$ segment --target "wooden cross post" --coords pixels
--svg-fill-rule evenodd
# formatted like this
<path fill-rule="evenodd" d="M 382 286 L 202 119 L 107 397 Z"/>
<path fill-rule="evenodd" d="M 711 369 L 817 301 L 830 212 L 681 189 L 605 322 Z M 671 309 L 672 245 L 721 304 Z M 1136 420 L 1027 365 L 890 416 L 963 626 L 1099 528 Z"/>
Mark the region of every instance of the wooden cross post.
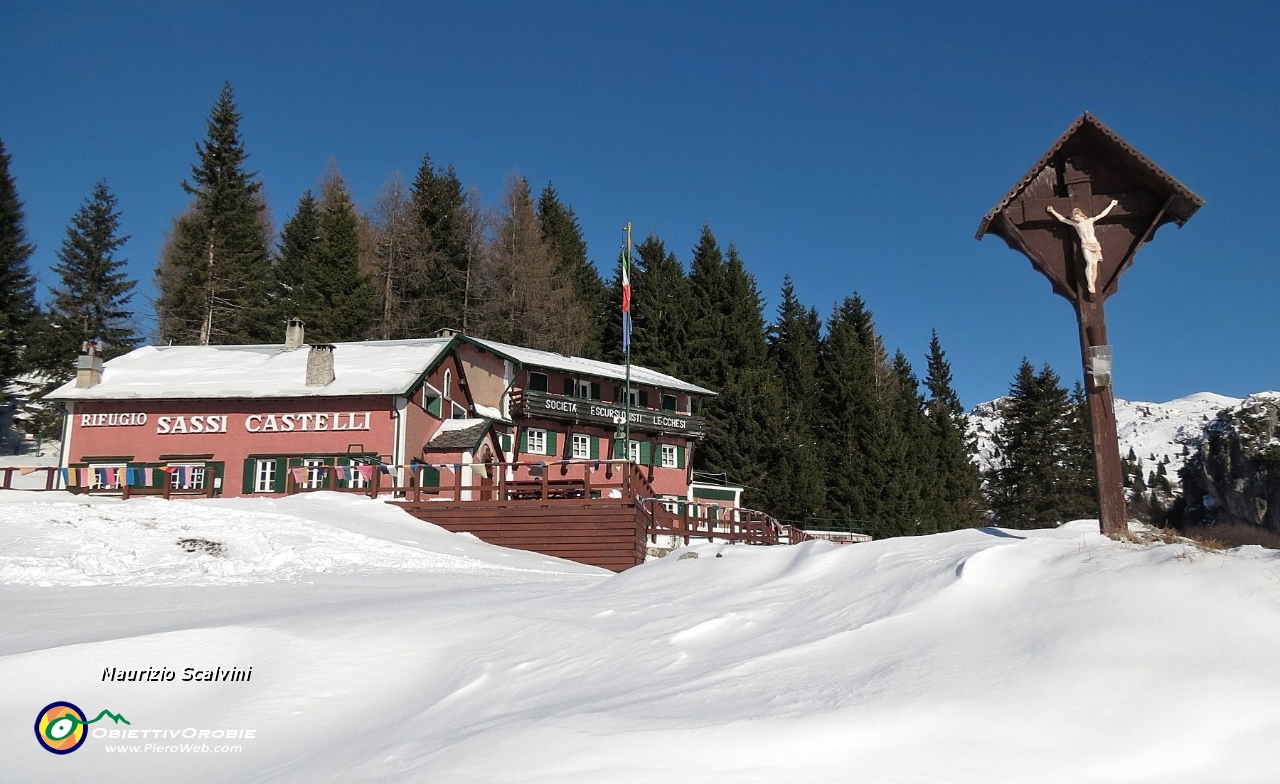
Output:
<path fill-rule="evenodd" d="M 1123 484 L 1111 381 L 1110 352 L 1104 310 L 1105 300 L 1117 291 L 1120 274 L 1132 263 L 1135 254 L 1165 222 L 1184 223 L 1204 202 L 1091 115 L 1086 113 L 1076 120 L 1007 195 L 983 219 L 976 237 L 994 234 L 1027 257 L 1035 268 L 1049 279 L 1054 291 L 1072 303 L 1077 317 L 1093 445 L 1101 531 L 1113 537 L 1127 532 Z M 1102 364 L 1097 354 L 1106 355 L 1106 368 Z"/>

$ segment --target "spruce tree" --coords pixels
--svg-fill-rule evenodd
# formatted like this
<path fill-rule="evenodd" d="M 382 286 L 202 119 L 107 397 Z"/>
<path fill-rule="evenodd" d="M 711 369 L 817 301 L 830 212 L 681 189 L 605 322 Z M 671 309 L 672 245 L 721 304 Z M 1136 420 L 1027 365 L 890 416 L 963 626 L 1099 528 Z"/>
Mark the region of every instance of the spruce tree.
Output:
<path fill-rule="evenodd" d="M 278 342 L 281 325 L 276 323 L 275 278 L 268 249 L 269 219 L 256 174 L 243 169 L 247 156 L 239 132 L 240 113 L 235 105 L 233 91 L 228 82 L 209 116 L 206 140 L 196 145 L 199 161 L 192 169 L 192 178 L 181 185 L 193 198 L 191 206 L 176 219 L 156 274 L 159 295 L 156 304 L 159 333 L 163 342 L 221 344 Z"/>
<path fill-rule="evenodd" d="M 668 252 L 663 241 L 651 233 L 633 249 L 631 260 L 632 306 L 631 358 L 633 363 L 679 377 L 693 377 L 688 367 L 688 349 L 690 328 L 695 316 L 691 305 L 689 281 L 682 264 L 673 253 Z M 622 340 L 620 263 L 625 247 L 620 252 L 609 287 L 608 317 L 603 332 L 603 356 L 606 361 L 623 362 Z"/>
<path fill-rule="evenodd" d="M 0 404 L 8 401 L 7 389 L 10 382 L 24 370 L 23 348 L 30 341 L 32 326 L 40 314 L 35 299 L 35 280 L 27 264 L 35 249 L 26 239 L 23 210 L 10 169 L 11 159 L 0 139 Z"/>
<path fill-rule="evenodd" d="M 1097 518 L 1099 514 L 1091 430 L 1087 398 L 1082 384 L 1077 380 L 1068 402 L 1067 429 L 1067 443 L 1061 463 L 1062 478 L 1057 487 L 1065 520 Z"/>
<path fill-rule="evenodd" d="M 769 510 L 781 518 L 800 521 L 821 514 L 825 504 L 825 479 L 816 421 L 820 385 L 818 376 L 821 322 L 815 309 L 806 309 L 796 295 L 790 275 L 785 275 L 776 320 L 769 330 L 767 339 L 769 358 L 782 395 L 779 421 L 780 439 L 772 446 L 766 504 Z"/>
<path fill-rule="evenodd" d="M 127 260 L 116 258 L 115 253 L 130 237 L 119 235 L 120 218 L 116 201 L 105 181 L 100 181 L 72 220 L 58 253 L 59 263 L 53 267 L 59 278 L 53 289 L 48 318 L 51 326 L 45 344 L 43 370 L 60 381 L 71 378 L 76 358 L 83 342 L 95 339 L 99 341 L 98 353 L 107 360 L 131 351 L 140 343 L 135 327 L 133 311 L 128 307 L 136 284 L 126 273 Z"/>
<path fill-rule="evenodd" d="M 314 297 L 310 290 L 313 283 L 311 275 L 316 266 L 321 240 L 319 226 L 320 216 L 319 207 L 312 193 L 309 189 L 300 198 L 294 213 L 285 223 L 282 229 L 278 246 L 278 256 L 275 269 L 279 290 L 278 303 L 280 319 L 287 320 L 293 318 L 305 318 L 311 314 L 306 310 Z"/>
<path fill-rule="evenodd" d="M 778 415 L 783 401 L 768 363 L 761 298 L 755 283 L 732 244 L 724 255 L 709 228 L 705 226 L 694 256 L 689 282 L 690 296 L 696 316 L 691 328 L 689 369 L 695 381 L 718 392 L 717 396 L 701 403 L 700 412 L 707 422 L 707 437 L 695 455 L 694 468 L 746 486 L 745 502 L 760 504 L 773 443 L 777 440 Z"/>
<path fill-rule="evenodd" d="M 1001 526 L 1016 528 L 1034 528 L 1048 526 L 1097 513 L 1096 498 L 1089 500 L 1091 466 L 1085 459 L 1081 433 L 1083 393 L 1069 397 L 1057 374 L 1046 364 L 1038 374 L 1025 358 L 1010 390 L 1009 398 L 1003 409 L 1004 421 L 995 439 L 998 463 L 988 477 L 988 501 Z"/>
<path fill-rule="evenodd" d="M 554 262 L 557 275 L 570 281 L 575 294 L 576 306 L 582 311 L 581 318 L 585 321 L 587 332 L 584 337 L 581 355 L 593 359 L 604 359 L 606 350 L 604 344 L 605 325 L 609 318 L 609 293 L 597 269 L 588 257 L 586 243 L 576 216 L 572 208 L 562 203 L 552 185 L 548 183 L 539 197 L 536 211 L 544 242 Z"/>
<path fill-rule="evenodd" d="M 848 522 L 875 536 L 890 535 L 894 526 L 881 502 L 883 489 L 890 480 L 893 423 L 886 397 L 886 370 L 883 349 L 870 312 L 857 294 L 843 300 L 829 318 L 820 356 L 821 402 L 821 429 L 824 435 L 828 515 Z"/>
<path fill-rule="evenodd" d="M 471 206 L 452 164 L 444 168 L 436 167 L 428 153 L 423 159 L 412 186 L 411 201 L 417 229 L 416 245 L 421 256 L 421 275 L 413 275 L 406 282 L 404 297 L 407 301 L 420 301 L 417 317 L 409 329 L 417 336 L 429 336 L 443 328 L 469 330 L 472 313 L 476 308 L 478 285 L 475 273 L 480 261 L 473 226 L 478 212 Z"/>
<path fill-rule="evenodd" d="M 314 341 L 333 342 L 361 340 L 371 332 L 377 307 L 372 283 L 359 267 L 359 238 L 357 214 L 344 181 L 335 167 L 331 166 L 324 179 L 317 220 L 318 242 L 312 255 L 313 263 L 305 290 L 306 296 L 302 303 L 301 316 L 307 323 L 308 334 L 314 336 Z"/>
<path fill-rule="evenodd" d="M 935 329 L 931 335 L 925 385 L 928 392 L 927 414 L 931 427 L 937 476 L 928 491 L 930 513 L 936 522 L 937 530 L 944 531 L 974 526 L 980 523 L 978 509 L 981 480 L 975 460 L 976 443 L 968 434 L 968 419 L 953 386 L 952 372 Z"/>

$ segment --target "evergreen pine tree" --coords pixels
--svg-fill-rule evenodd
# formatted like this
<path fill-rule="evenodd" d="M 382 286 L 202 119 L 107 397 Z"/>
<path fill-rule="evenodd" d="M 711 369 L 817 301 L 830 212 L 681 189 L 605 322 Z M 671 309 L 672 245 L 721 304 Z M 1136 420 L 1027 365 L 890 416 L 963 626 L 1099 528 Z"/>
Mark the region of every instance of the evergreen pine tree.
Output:
<path fill-rule="evenodd" d="M 697 315 L 691 329 L 689 370 L 697 382 L 718 392 L 717 396 L 702 403 L 700 411 L 707 421 L 707 436 L 694 458 L 695 469 L 747 486 L 744 502 L 760 504 L 768 469 L 770 449 L 777 438 L 776 427 L 782 398 L 768 363 L 762 310 L 763 304 L 754 280 L 731 244 L 726 254 L 722 254 L 709 227 L 705 226 L 695 253 L 689 280 L 691 302 Z"/>
<path fill-rule="evenodd" d="M 356 341 L 366 337 L 373 328 L 376 304 L 372 282 L 359 268 L 359 236 L 357 214 L 344 181 L 335 167 L 331 166 L 324 180 L 317 222 L 319 239 L 312 257 L 314 265 L 309 274 L 301 314 L 316 342 Z"/>
<path fill-rule="evenodd" d="M 875 536 L 891 535 L 893 526 L 881 504 L 882 490 L 889 482 L 892 418 L 884 393 L 885 359 L 872 317 L 863 300 L 856 294 L 843 300 L 829 318 L 820 354 L 821 410 L 820 428 L 824 435 L 827 509 L 830 516 L 847 521 Z"/>
<path fill-rule="evenodd" d="M 130 237 L 118 235 L 120 222 L 116 201 L 104 180 L 100 181 L 71 222 L 58 254 L 59 262 L 54 268 L 60 279 L 53 289 L 48 319 L 51 325 L 49 346 L 55 348 L 47 353 L 43 370 L 63 382 L 72 376 L 75 360 L 83 343 L 94 338 L 100 341 L 98 352 L 105 360 L 130 352 L 140 341 L 135 329 L 134 315 L 129 306 L 136 283 L 129 278 L 125 269 L 127 260 L 115 258 L 115 253 Z"/>
<path fill-rule="evenodd" d="M 29 341 L 33 324 L 40 315 L 35 299 L 35 280 L 27 264 L 35 249 L 26 239 L 23 210 L 10 169 L 10 158 L 0 140 L 0 404 L 7 402 L 7 389 L 11 381 L 24 370 L 23 348 Z"/>
<path fill-rule="evenodd" d="M 412 186 L 411 201 L 417 228 L 416 244 L 421 257 L 421 274 L 406 279 L 404 300 L 420 302 L 416 319 L 408 331 L 418 336 L 429 336 L 444 328 L 471 330 L 470 320 L 476 308 L 478 287 L 475 273 L 479 263 L 479 249 L 475 240 L 474 223 L 479 217 L 478 211 L 470 204 L 452 164 L 444 168 L 435 167 L 429 154 L 424 156 Z"/>
<path fill-rule="evenodd" d="M 181 185 L 194 198 L 190 208 L 176 219 L 156 274 L 159 296 L 156 303 L 158 325 L 161 341 L 206 344 L 239 344 L 278 341 L 280 328 L 276 318 L 275 279 L 268 250 L 269 219 L 256 174 L 243 170 L 247 157 L 239 133 L 240 117 L 230 84 L 225 85 L 210 115 L 206 140 L 196 145 L 199 161 L 192 169 L 192 178 Z"/>
<path fill-rule="evenodd" d="M 954 389 L 951 370 L 935 329 L 931 335 L 925 385 L 929 395 L 927 413 L 931 428 L 937 474 L 935 481 L 926 490 L 930 515 L 936 522 L 937 530 L 943 531 L 975 526 L 980 523 L 978 507 L 981 484 L 979 472 L 975 462 L 976 444 L 968 432 L 968 418 Z"/>
<path fill-rule="evenodd" d="M 1096 518 L 1099 514 L 1088 402 L 1082 383 L 1076 381 L 1068 403 L 1067 445 L 1061 463 L 1062 478 L 1057 487 L 1064 520 Z"/>
<path fill-rule="evenodd" d="M 312 193 L 309 189 L 300 198 L 295 212 L 284 224 L 279 241 L 276 271 L 279 287 L 278 307 L 280 319 L 302 318 L 307 320 L 309 303 L 316 298 L 310 291 L 313 282 L 311 276 L 316 266 L 321 238 L 319 227 L 319 207 Z"/>
<path fill-rule="evenodd" d="M 598 271 L 587 255 L 587 249 L 578 220 L 572 208 L 562 203 L 552 185 L 548 183 L 539 197 L 536 211 L 544 242 L 554 262 L 557 275 L 570 281 L 575 295 L 576 305 L 586 326 L 581 356 L 602 360 L 605 356 L 604 335 L 605 325 L 609 318 L 609 293 Z"/>
<path fill-rule="evenodd" d="M 1057 374 L 1047 365 L 1037 374 L 1025 358 L 1010 390 L 1009 399 L 1003 410 L 1004 423 L 994 440 L 999 463 L 988 477 L 988 501 L 1001 526 L 1034 529 L 1096 514 L 1096 495 L 1090 507 L 1091 465 L 1087 462 L 1082 443 L 1082 412 L 1083 395 L 1077 386 L 1077 395 L 1069 397 Z"/>
<path fill-rule="evenodd" d="M 825 481 L 822 457 L 816 426 L 817 406 L 820 388 L 818 375 L 821 322 L 815 309 L 806 309 L 796 295 L 790 275 L 785 275 L 776 320 L 769 330 L 767 339 L 769 358 L 782 395 L 779 421 L 780 438 L 773 446 L 770 462 L 766 507 L 778 517 L 799 521 L 821 514 L 825 506 Z"/>

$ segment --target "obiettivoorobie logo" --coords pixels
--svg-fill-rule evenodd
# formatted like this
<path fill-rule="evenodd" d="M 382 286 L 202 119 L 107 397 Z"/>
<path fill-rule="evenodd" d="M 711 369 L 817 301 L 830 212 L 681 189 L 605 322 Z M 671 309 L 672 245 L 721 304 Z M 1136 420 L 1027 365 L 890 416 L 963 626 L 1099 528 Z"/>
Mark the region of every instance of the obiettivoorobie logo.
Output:
<path fill-rule="evenodd" d="M 93 719 L 86 719 L 85 713 L 76 705 L 63 701 L 57 701 L 48 705 L 38 713 L 34 728 L 37 739 L 41 746 L 51 753 L 66 754 L 73 752 L 83 744 L 87 736 L 86 726 L 107 716 L 117 723 L 131 724 L 123 716 L 104 709 Z"/>

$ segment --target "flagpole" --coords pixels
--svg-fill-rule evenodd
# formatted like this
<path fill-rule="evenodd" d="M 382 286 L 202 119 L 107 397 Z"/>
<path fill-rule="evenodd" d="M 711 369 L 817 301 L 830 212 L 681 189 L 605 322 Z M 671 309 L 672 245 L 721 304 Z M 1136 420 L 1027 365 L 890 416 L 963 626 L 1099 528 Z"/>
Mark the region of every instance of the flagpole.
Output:
<path fill-rule="evenodd" d="M 629 462 L 630 454 L 631 374 L 630 323 L 624 323 L 624 346 L 626 375 L 624 441 L 624 456 Z M 626 238 L 626 247 L 624 263 L 624 284 L 629 287 L 632 242 L 631 233 L 632 225 L 629 221 L 625 226 Z M 624 310 L 624 321 L 630 321 L 629 300 Z M 630 292 L 624 292 L 624 298 Z"/>

